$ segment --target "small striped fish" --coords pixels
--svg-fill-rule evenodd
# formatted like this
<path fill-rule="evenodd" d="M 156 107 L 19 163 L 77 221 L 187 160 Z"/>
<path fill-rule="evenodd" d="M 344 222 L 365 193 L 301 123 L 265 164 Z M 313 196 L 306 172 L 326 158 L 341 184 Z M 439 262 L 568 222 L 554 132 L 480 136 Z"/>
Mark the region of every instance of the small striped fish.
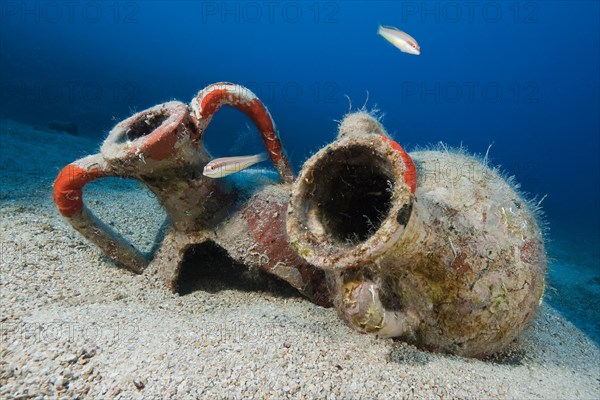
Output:
<path fill-rule="evenodd" d="M 403 52 L 410 54 L 416 55 L 420 55 L 420 46 L 413 37 L 406 33 L 394 27 L 388 27 L 380 25 L 377 33 Z"/>
<path fill-rule="evenodd" d="M 267 159 L 266 153 L 262 153 L 255 155 L 247 156 L 225 157 L 212 160 L 204 167 L 203 175 L 210 178 L 221 178 L 238 172 Z"/>

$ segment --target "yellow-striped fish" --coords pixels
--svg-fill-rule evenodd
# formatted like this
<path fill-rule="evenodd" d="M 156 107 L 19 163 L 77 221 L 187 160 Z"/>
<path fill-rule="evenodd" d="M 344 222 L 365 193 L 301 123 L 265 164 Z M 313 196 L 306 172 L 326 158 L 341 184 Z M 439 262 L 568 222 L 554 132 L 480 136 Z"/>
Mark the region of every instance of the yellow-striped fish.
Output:
<path fill-rule="evenodd" d="M 212 160 L 204 167 L 203 175 L 210 178 L 221 178 L 245 169 L 255 164 L 263 161 L 267 159 L 266 153 L 262 153 L 255 155 L 247 156 L 225 157 Z"/>
<path fill-rule="evenodd" d="M 420 55 L 420 47 L 414 38 L 405 32 L 398 29 L 399 28 L 382 26 L 380 25 L 377 33 L 383 37 L 389 42 L 403 52 L 410 54 L 416 55 Z"/>

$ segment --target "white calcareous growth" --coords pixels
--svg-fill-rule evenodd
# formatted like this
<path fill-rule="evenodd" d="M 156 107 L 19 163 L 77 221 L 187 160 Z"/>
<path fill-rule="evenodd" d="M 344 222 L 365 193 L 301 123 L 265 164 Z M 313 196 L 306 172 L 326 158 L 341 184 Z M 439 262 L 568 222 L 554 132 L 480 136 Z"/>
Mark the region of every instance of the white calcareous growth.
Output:
<path fill-rule="evenodd" d="M 420 47 L 416 40 L 411 36 L 405 32 L 394 27 L 388 27 L 380 25 L 377 33 L 400 50 L 405 53 L 416 55 L 420 55 Z"/>

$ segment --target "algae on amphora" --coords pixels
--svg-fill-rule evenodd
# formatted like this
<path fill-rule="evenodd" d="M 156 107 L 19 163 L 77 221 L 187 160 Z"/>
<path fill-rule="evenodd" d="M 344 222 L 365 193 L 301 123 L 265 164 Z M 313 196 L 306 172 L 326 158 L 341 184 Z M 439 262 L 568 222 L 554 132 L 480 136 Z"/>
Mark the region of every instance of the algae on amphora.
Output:
<path fill-rule="evenodd" d="M 378 120 L 365 111 L 346 115 L 340 126 L 338 139 L 318 152 L 305 163 L 293 187 L 287 222 L 291 246 L 308 262 L 327 270 L 338 314 L 354 329 L 387 337 L 400 337 L 423 348 L 468 356 L 484 356 L 501 350 L 514 340 L 532 318 L 543 296 L 547 263 L 541 228 L 537 220 L 538 205 L 524 199 L 515 184 L 485 162 L 458 150 L 441 148 L 412 152 L 408 158 L 399 145 L 391 140 Z M 406 177 L 416 172 L 416 188 Z"/>

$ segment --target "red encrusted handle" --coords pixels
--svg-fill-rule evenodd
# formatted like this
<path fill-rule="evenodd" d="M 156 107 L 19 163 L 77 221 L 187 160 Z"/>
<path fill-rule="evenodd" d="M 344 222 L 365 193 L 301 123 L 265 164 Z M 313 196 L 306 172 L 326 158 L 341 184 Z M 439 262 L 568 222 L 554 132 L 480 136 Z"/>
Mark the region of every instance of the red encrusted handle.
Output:
<path fill-rule="evenodd" d="M 61 170 L 54 183 L 53 192 L 53 198 L 60 212 L 71 224 L 74 228 L 90 241 L 98 246 L 110 257 L 116 260 L 134 272 L 141 273 L 149 261 L 117 233 L 100 221 L 83 205 L 83 190 L 84 186 L 95 179 L 112 176 L 101 154 L 97 154 L 82 158 L 68 165 Z"/>
<path fill-rule="evenodd" d="M 417 182 L 417 177 L 416 168 L 414 163 L 412 159 L 406 152 L 398 143 L 391 139 L 385 136 L 381 135 L 382 140 L 390 144 L 392 148 L 399 152 L 405 166 L 406 170 L 404 176 L 405 183 L 410 187 L 411 193 L 415 193 Z"/>
<path fill-rule="evenodd" d="M 275 124 L 268 110 L 253 92 L 243 86 L 226 82 L 220 82 L 208 86 L 199 92 L 197 96 L 192 100 L 191 105 L 199 131 L 203 132 L 216 112 L 225 104 L 241 111 L 249 117 L 257 127 L 270 157 L 278 171 L 282 183 L 291 183 L 294 179 L 294 174 L 290 162 L 285 154 L 280 140 L 277 135 Z"/>
<path fill-rule="evenodd" d="M 76 161 L 64 167 L 58 175 L 54 183 L 53 192 L 53 199 L 57 206 L 60 213 L 65 217 L 71 217 L 82 211 L 84 207 L 83 200 L 83 187 L 88 183 L 96 179 L 109 176 L 107 172 L 103 161 L 99 155 L 92 155 Z"/>

